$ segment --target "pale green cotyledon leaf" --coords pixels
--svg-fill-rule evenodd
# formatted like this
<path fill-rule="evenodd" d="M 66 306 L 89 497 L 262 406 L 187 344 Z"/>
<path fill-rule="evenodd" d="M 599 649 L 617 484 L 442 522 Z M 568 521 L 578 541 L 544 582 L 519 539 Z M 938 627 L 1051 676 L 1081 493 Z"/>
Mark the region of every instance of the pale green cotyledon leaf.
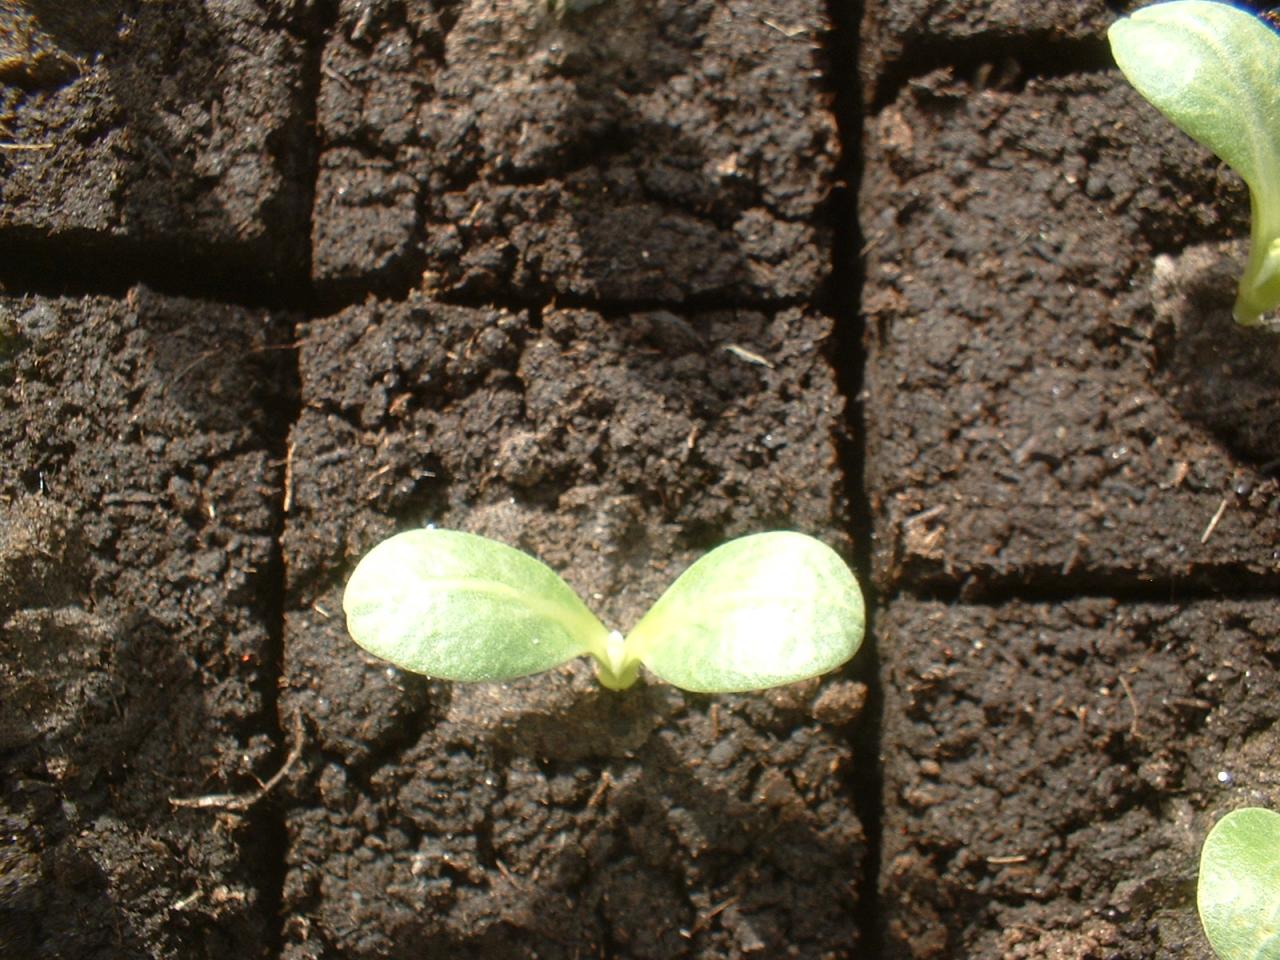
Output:
<path fill-rule="evenodd" d="M 834 551 L 815 539 L 795 532 L 769 532 L 736 539 L 708 553 L 685 571 L 654 605 L 626 639 L 627 655 L 666 681 L 689 691 L 710 692 L 744 691 L 780 685 L 824 673 L 849 660 L 862 641 L 865 617 L 861 593 L 850 569 Z"/>
<path fill-rule="evenodd" d="M 1111 25 L 1108 34 L 1113 55 L 1128 81 L 1178 127 L 1215 153 L 1241 176 L 1250 189 L 1252 222 L 1250 256 L 1239 286 L 1234 314 L 1240 323 L 1256 324 L 1262 315 L 1280 305 L 1280 35 L 1251 13 L 1214 0 L 1174 0 L 1145 7 Z"/>
<path fill-rule="evenodd" d="M 358 564 L 347 585 L 343 601 L 349 632 L 362 648 L 405 669 L 437 678 L 465 681 L 505 680 L 545 671 L 581 654 L 605 650 L 609 633 L 572 590 L 553 570 L 527 554 L 487 538 L 452 530 L 422 529 L 403 532 L 377 545 Z"/>
<path fill-rule="evenodd" d="M 1213 949 L 1222 960 L 1280 960 L 1280 814 L 1263 808 L 1243 808 L 1227 814 L 1211 830 L 1202 847 L 1197 897 L 1201 921 Z"/>

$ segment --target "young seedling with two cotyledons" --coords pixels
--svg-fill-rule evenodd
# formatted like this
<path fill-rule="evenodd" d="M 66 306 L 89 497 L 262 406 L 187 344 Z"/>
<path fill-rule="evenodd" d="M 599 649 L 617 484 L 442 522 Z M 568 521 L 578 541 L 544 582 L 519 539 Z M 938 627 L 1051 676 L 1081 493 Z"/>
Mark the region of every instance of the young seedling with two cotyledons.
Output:
<path fill-rule="evenodd" d="M 367 651 L 412 672 L 457 681 L 504 681 L 549 670 L 583 654 L 594 658 L 598 679 L 606 687 L 621 691 L 634 683 L 641 665 L 661 679 L 691 692 L 730 692 L 766 688 L 812 677 L 839 667 L 857 651 L 864 633 L 864 604 L 856 580 L 840 556 L 814 538 L 794 532 L 763 533 L 730 541 L 701 558 L 679 577 L 626 637 L 607 629 L 554 571 L 529 555 L 487 538 L 452 530 L 420 529 L 403 532 L 377 545 L 357 564 L 342 601 L 350 634 Z"/>

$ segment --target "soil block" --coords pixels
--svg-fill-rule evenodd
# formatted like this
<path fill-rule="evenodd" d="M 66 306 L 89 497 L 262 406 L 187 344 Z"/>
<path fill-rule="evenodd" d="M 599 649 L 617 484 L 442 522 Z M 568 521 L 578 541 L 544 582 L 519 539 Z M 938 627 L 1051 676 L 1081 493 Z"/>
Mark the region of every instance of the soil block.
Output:
<path fill-rule="evenodd" d="M 396 529 L 434 523 L 487 535 L 533 552 L 561 572 L 608 623 L 627 629 L 681 568 L 714 544 L 751 530 L 806 529 L 841 547 L 841 500 L 832 469 L 843 410 L 823 348 L 831 323 L 802 310 L 623 313 L 556 308 L 541 314 L 448 306 L 413 293 L 405 302 L 369 303 L 301 325 L 302 414 L 292 436 L 286 548 L 289 576 L 283 711 L 300 711 L 315 724 L 313 747 L 293 784 L 285 896 L 287 957 L 384 957 L 440 951 L 456 957 L 621 955 L 652 958 L 847 955 L 858 941 L 855 917 L 865 844 L 849 782 L 854 760 L 847 736 L 866 694 L 860 685 L 834 677 L 758 696 L 707 698 L 644 682 L 621 694 L 602 690 L 585 662 L 511 684 L 450 685 L 407 675 L 362 653 L 347 637 L 339 614 L 344 577 L 364 551 Z"/>
<path fill-rule="evenodd" d="M 210 287 L 210 275 L 243 287 L 252 279 L 262 286 L 305 270 L 307 205 L 305 122 L 311 108 L 306 100 L 305 47 L 287 12 L 250 0 L 136 3 L 125 0 L 25 0 L 0 7 L 0 234 L 0 280 L 17 270 L 23 282 L 47 287 L 52 272 L 78 289 L 92 283 L 119 288 L 121 274 L 137 274 L 171 286 Z"/>
<path fill-rule="evenodd" d="M 1280 349 L 1228 320 L 1250 209 L 1242 183 L 1129 90 L 1107 55 L 1105 28 L 1125 3 L 840 0 L 0 0 L 0 731 L 0 956 L 20 958 L 371 960 L 529 958 L 1211 960 L 1194 913 L 1195 860 L 1206 830 L 1228 808 L 1280 804 L 1275 678 L 1280 662 Z M 561 572 L 608 624 L 626 630 L 686 565 L 730 537 L 783 527 L 812 533 L 867 569 L 871 634 L 851 667 L 815 681 L 745 696 L 690 695 L 646 679 L 621 694 L 600 688 L 585 660 L 509 684 L 455 685 L 406 674 L 364 654 L 345 633 L 341 589 L 362 553 L 393 532 L 432 524 L 482 533 L 531 552 Z"/>
<path fill-rule="evenodd" d="M 1131 603 L 1099 598 L 961 606 L 899 598 L 880 615 L 877 634 L 884 663 L 884 805 L 881 902 L 886 957 L 1145 958 L 1171 956 L 1213 960 L 1195 914 L 1195 881 L 1201 841 L 1216 818 L 1234 807 L 1277 804 L 1280 793 L 1275 771 L 1280 604 L 1274 599 Z"/>
<path fill-rule="evenodd" d="M 609 3 L 549 16 L 546 0 L 476 0 L 448 7 L 411 1 L 344 5 L 324 50 L 317 118 L 321 147 L 313 230 L 313 275 L 323 290 L 342 292 L 413 285 L 438 294 L 543 300 L 550 295 L 605 301 L 811 299 L 830 268 L 829 234 L 820 212 L 831 186 L 837 148 L 833 119 L 819 85 L 826 5 L 820 0 L 778 0 L 729 4 L 704 0 Z"/>
<path fill-rule="evenodd" d="M 868 256 L 865 304 L 869 356 L 867 481 L 876 524 L 875 579 L 885 589 L 961 583 L 978 593 L 1021 582 L 1059 591 L 1112 591 L 1172 580 L 1234 587 L 1241 577 L 1273 586 L 1280 571 L 1280 492 L 1275 475 L 1280 443 L 1274 412 L 1280 366 L 1272 337 L 1235 326 L 1228 317 L 1237 260 L 1224 253 L 1155 262 L 1164 243 L 1215 239 L 1220 210 L 1243 216 L 1241 188 L 1111 73 L 1030 82 L 1020 91 L 981 89 L 935 73 L 910 84 L 869 122 L 861 205 Z"/>
<path fill-rule="evenodd" d="M 140 956 L 174 958 L 262 955 L 271 926 L 257 861 L 267 837 L 253 811 L 175 806 L 170 800 L 254 790 L 278 765 L 273 743 L 276 647 L 266 593 L 275 572 L 281 466 L 273 457 L 272 416 L 279 399 L 278 321 L 259 312 L 159 296 L 138 287 L 125 299 L 0 299 L 0 448 L 0 700 L 4 705 L 0 734 L 0 952 L 9 957 Z"/>
<path fill-rule="evenodd" d="M 1094 4 L 1026 8 L 960 3 L 946 9 L 911 3 L 868 7 L 868 102 L 859 206 L 865 253 L 867 492 L 874 530 L 873 577 L 881 591 L 875 633 L 880 664 L 882 792 L 878 898 L 880 956 L 888 958 L 1212 958 L 1194 911 L 1199 846 L 1216 817 L 1237 806 L 1276 804 L 1275 649 L 1280 437 L 1275 428 L 1277 357 L 1274 338 L 1233 326 L 1229 313 L 1242 250 L 1224 239 L 1247 235 L 1248 196 L 1232 173 L 1158 116 L 1093 49 L 1111 15 Z"/>

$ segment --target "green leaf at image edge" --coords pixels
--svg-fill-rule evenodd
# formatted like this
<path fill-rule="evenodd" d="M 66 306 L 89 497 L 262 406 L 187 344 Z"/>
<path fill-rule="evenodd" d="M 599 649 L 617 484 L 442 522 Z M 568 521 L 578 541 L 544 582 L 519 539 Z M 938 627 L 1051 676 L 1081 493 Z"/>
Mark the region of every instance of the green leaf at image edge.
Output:
<path fill-rule="evenodd" d="M 1243 808 L 1227 814 L 1211 830 L 1202 847 L 1197 895 L 1199 915 L 1209 942 L 1221 960 L 1280 960 L 1280 814 L 1261 808 Z"/>
<path fill-rule="evenodd" d="M 862 596 L 853 574 L 837 553 L 816 539 L 794 532 L 770 532 L 735 539 L 710 552 L 685 571 L 654 605 L 626 639 L 628 655 L 670 684 L 695 692 L 730 692 L 760 689 L 801 680 L 833 670 L 854 655 L 863 638 L 865 616 Z"/>
<path fill-rule="evenodd" d="M 1115 60 L 1129 82 L 1179 128 L 1215 153 L 1245 180 L 1251 195 L 1251 242 L 1249 259 L 1240 282 L 1234 311 L 1237 321 L 1251 326 L 1280 303 L 1280 36 L 1255 15 L 1214 0 L 1175 0 L 1145 7 L 1114 23 L 1107 33 Z"/>
<path fill-rule="evenodd" d="M 587 653 L 601 654 L 609 633 L 558 574 L 533 557 L 493 540 L 453 530 L 421 529 L 404 532 L 378 544 L 360 561 L 347 584 L 343 602 L 349 633 L 362 648 L 407 670 L 450 681 L 506 680 L 541 672 Z"/>

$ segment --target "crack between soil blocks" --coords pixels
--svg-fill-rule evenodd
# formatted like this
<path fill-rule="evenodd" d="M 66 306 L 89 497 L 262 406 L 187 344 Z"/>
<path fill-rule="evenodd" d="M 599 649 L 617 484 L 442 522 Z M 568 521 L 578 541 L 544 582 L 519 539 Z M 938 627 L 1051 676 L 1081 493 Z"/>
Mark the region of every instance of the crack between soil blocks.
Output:
<path fill-rule="evenodd" d="M 267 441 L 272 460 L 280 465 L 279 481 L 274 494 L 273 543 L 269 565 L 264 575 L 261 604 L 269 632 L 270 670 L 264 670 L 263 693 L 265 723 L 275 744 L 276 761 L 285 764 L 287 751 L 303 749 L 296 741 L 304 732 L 304 720 L 282 717 L 280 691 L 285 669 L 285 630 L 287 602 L 287 568 L 283 551 L 290 481 L 288 464 L 291 436 L 302 415 L 300 359 L 297 346 L 298 316 L 293 315 L 284 326 L 281 360 L 276 370 L 278 406 Z M 264 948 L 266 957 L 280 957 L 284 948 L 285 922 L 283 907 L 290 844 L 288 814 L 290 808 L 286 777 L 284 797 L 267 797 L 254 811 L 252 828 L 261 841 L 257 849 L 260 904 L 265 931 Z M 322 0 L 308 21 L 307 51 L 299 99 L 303 105 L 296 147 L 299 179 L 307 182 L 303 221 L 298 228 L 309 238 L 319 164 L 318 144 L 315 135 L 324 43 L 339 18 L 337 0 Z M 314 292 L 308 279 L 313 271 L 307 244 L 296 285 L 286 285 L 284 293 L 287 303 L 313 306 Z"/>
<path fill-rule="evenodd" d="M 275 745 L 273 755 L 277 766 L 286 763 L 286 753 L 300 749 L 296 742 L 302 730 L 297 718 L 290 724 L 280 714 L 280 681 L 284 674 L 285 613 L 286 607 L 286 568 L 284 558 L 285 495 L 285 465 L 290 434 L 301 413 L 297 351 L 291 349 L 279 365 L 277 375 L 281 408 L 278 429 L 272 431 L 268 444 L 272 460 L 281 464 L 280 483 L 275 492 L 273 542 L 269 565 L 264 572 L 260 603 L 269 634 L 267 649 L 269 669 L 264 669 L 261 691 L 264 705 L 264 724 Z M 251 829 L 258 838 L 255 848 L 267 956 L 278 957 L 283 947 L 283 917 L 281 913 L 288 851 L 287 801 L 268 796 L 251 813 Z M 292 343 L 296 335 L 296 323 L 289 323 L 285 332 L 286 342 Z"/>
<path fill-rule="evenodd" d="M 860 145 L 864 115 L 859 69 L 861 5 L 829 0 L 827 6 L 832 29 L 825 41 L 823 53 L 841 148 L 834 189 L 825 209 L 832 229 L 831 278 L 822 307 L 836 321 L 833 356 L 840 393 L 845 397 L 847 433 L 841 442 L 840 457 L 849 528 L 855 547 L 854 565 L 866 593 L 866 627 L 864 645 L 852 668 L 852 676 L 867 686 L 867 702 L 851 736 L 854 761 L 846 786 L 866 837 L 866 850 L 858 877 L 858 898 L 854 915 L 859 934 L 858 955 L 874 959 L 882 955 L 879 877 L 881 860 L 883 772 L 879 762 L 883 703 L 875 638 L 876 598 L 870 590 L 872 512 L 865 482 L 866 443 L 866 411 L 861 397 L 866 360 L 860 302 L 865 275 L 859 251 L 863 243 L 857 216 L 857 188 L 861 175 Z"/>

